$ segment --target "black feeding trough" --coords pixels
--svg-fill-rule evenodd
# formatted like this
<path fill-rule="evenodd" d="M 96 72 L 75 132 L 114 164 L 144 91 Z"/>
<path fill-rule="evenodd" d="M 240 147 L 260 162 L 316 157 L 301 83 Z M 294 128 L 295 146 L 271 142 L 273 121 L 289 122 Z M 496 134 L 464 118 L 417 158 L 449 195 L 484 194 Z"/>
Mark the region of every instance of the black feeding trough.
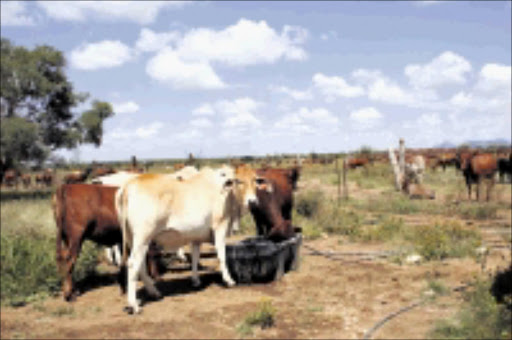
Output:
<path fill-rule="evenodd" d="M 229 271 L 233 279 L 238 283 L 264 283 L 279 279 L 286 272 L 290 270 L 294 270 L 298 268 L 299 254 L 300 246 L 302 242 L 302 236 L 300 232 L 297 232 L 294 237 L 277 243 L 260 236 L 246 238 L 238 243 L 232 244 L 226 246 L 226 260 Z"/>

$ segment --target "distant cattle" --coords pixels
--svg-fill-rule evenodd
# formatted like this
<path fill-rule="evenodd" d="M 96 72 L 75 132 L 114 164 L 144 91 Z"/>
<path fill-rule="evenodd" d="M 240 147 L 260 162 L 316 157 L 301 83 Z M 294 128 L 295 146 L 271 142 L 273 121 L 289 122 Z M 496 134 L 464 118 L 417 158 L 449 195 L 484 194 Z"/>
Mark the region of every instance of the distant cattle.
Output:
<path fill-rule="evenodd" d="M 456 166 L 457 164 L 457 157 L 456 153 L 452 152 L 445 152 L 438 156 L 437 161 L 433 165 L 432 169 L 434 170 L 439 166 L 443 167 L 443 171 L 445 171 L 447 166 Z"/>
<path fill-rule="evenodd" d="M 31 174 L 23 174 L 21 177 L 22 182 L 25 189 L 28 189 L 31 185 L 32 179 L 30 175 Z"/>
<path fill-rule="evenodd" d="M 87 184 L 64 184 L 58 188 L 52 199 L 52 203 L 57 229 L 56 255 L 58 268 L 63 278 L 62 288 L 64 297 L 68 302 L 76 297 L 73 289 L 72 274 L 75 264 L 80 252 L 83 241 L 87 239 L 91 240 L 98 244 L 106 246 L 113 246 L 122 242 L 122 235 L 114 204 L 115 194 L 119 188 Z M 149 259 L 149 266 L 152 270 L 150 274 L 154 275 L 157 265 L 153 259 Z M 124 290 L 124 280 L 123 271 L 119 272 L 118 280 Z"/>
<path fill-rule="evenodd" d="M 41 173 L 39 173 L 35 174 L 34 178 L 36 187 L 44 187 L 42 186 L 50 187 L 53 183 L 54 176 L 53 175 L 53 171 L 50 169 L 46 169 Z"/>
<path fill-rule="evenodd" d="M 355 169 L 359 167 L 363 167 L 366 170 L 369 163 L 369 159 L 365 157 L 360 157 L 352 158 L 352 157 L 347 160 L 346 164 L 349 169 Z"/>
<path fill-rule="evenodd" d="M 228 231 L 240 217 L 241 206 L 256 200 L 256 187 L 261 184 L 255 172 L 245 167 L 243 172 L 239 172 L 228 166 L 224 166 L 215 170 L 207 167 L 201 169 L 199 173 L 187 180 L 181 181 L 162 174 L 145 174 L 131 180 L 121 187 L 116 197 L 116 207 L 124 234 L 123 244 L 130 245 L 132 250 L 128 263 L 128 312 L 140 312 L 140 307 L 136 299 L 136 281 L 139 275 L 143 282 L 147 292 L 154 297 L 161 297 L 160 293 L 154 285 L 153 281 L 147 274 L 143 259 L 149 244 L 153 239 L 165 248 L 169 247 L 173 249 L 192 243 L 192 281 L 195 286 L 201 284 L 197 272 L 201 242 L 214 242 L 224 282 L 230 287 L 235 284 L 227 268 L 225 254 L 225 238 Z M 127 255 L 123 250 L 123 258 Z"/>
<path fill-rule="evenodd" d="M 20 171 L 15 169 L 10 169 L 4 172 L 3 183 L 8 187 L 13 187 L 17 188 L 19 183 L 19 179 L 21 175 Z"/>
<path fill-rule="evenodd" d="M 257 170 L 257 174 L 268 181 L 257 190 L 257 203 L 250 204 L 250 210 L 256 225 L 258 235 L 264 236 L 275 241 L 286 239 L 293 237 L 294 233 L 292 222 L 293 192 L 296 188 L 297 181 L 300 175 L 300 169 L 296 167 L 289 169 L 285 169 L 265 168 Z"/>
<path fill-rule="evenodd" d="M 499 158 L 497 162 L 498 169 L 500 180 L 503 183 L 505 180 L 505 178 L 508 174 L 509 180 L 511 180 L 512 182 L 512 153 L 510 153 L 508 158 Z"/>
<path fill-rule="evenodd" d="M 85 182 L 93 170 L 92 167 L 89 167 L 84 170 L 76 170 L 64 176 L 64 183 L 66 184 L 70 184 L 81 183 Z"/>
<path fill-rule="evenodd" d="M 461 169 L 465 178 L 468 191 L 468 197 L 471 201 L 471 184 L 477 183 L 476 198 L 479 202 L 480 184 L 483 179 L 487 179 L 489 183 L 487 187 L 487 201 L 489 201 L 492 188 L 494 184 L 494 179 L 497 169 L 497 161 L 495 156 L 486 152 L 485 154 L 479 154 L 466 156 L 461 159 Z"/>

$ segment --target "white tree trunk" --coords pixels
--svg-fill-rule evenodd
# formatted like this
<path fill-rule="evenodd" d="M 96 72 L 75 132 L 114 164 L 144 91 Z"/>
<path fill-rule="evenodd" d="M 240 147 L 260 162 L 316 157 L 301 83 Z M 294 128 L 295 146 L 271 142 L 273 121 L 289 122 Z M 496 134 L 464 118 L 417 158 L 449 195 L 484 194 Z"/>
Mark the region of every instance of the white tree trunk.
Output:
<path fill-rule="evenodd" d="M 389 151 L 389 157 L 395 176 L 395 186 L 398 191 L 401 191 L 402 187 L 403 177 L 403 172 L 400 172 L 400 170 L 396 157 L 394 150 L 390 146 Z"/>

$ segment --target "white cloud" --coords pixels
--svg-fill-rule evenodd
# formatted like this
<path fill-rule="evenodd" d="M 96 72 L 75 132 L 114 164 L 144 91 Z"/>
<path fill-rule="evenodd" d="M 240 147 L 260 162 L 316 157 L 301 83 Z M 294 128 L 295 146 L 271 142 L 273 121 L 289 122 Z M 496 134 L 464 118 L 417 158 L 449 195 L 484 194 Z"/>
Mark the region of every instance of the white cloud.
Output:
<path fill-rule="evenodd" d="M 307 39 L 308 34 L 306 30 L 300 27 L 284 26 L 280 35 L 264 21 L 257 22 L 242 18 L 235 24 L 218 31 L 206 28 L 199 28 L 188 31 L 177 45 L 177 52 L 182 59 L 188 61 L 219 62 L 233 66 L 240 66 L 264 63 L 273 63 L 280 59 L 295 60 L 304 60 L 307 56 L 306 52 L 299 46 Z"/>
<path fill-rule="evenodd" d="M 132 50 L 126 45 L 119 41 L 104 40 L 96 43 L 84 44 L 71 51 L 70 57 L 71 65 L 77 69 L 88 70 L 94 70 L 104 68 L 110 68 L 120 66 L 133 58 Z"/>
<path fill-rule="evenodd" d="M 504 65 L 498 64 L 490 63 L 483 66 L 479 74 L 479 78 L 475 87 L 476 89 L 484 92 L 503 91 L 510 93 L 511 91 L 512 77 L 511 66 Z"/>
<path fill-rule="evenodd" d="M 141 24 L 149 24 L 154 22 L 159 12 L 166 8 L 182 8 L 188 1 L 85 1 L 38 1 L 39 6 L 43 9 L 48 16 L 56 20 L 73 21 L 86 21 L 92 19 L 106 21 L 126 21 L 135 22 Z"/>
<path fill-rule="evenodd" d="M 160 122 L 153 122 L 153 123 L 146 125 L 140 127 L 135 130 L 135 135 L 140 138 L 148 138 L 157 134 L 164 126 L 164 124 Z"/>
<path fill-rule="evenodd" d="M 337 130 L 339 123 L 339 118 L 334 115 L 328 110 L 324 108 L 319 108 L 309 109 L 305 107 L 301 107 L 298 111 L 287 114 L 282 117 L 275 122 L 274 125 L 275 131 L 281 133 L 304 134 L 327 133 L 332 132 Z"/>
<path fill-rule="evenodd" d="M 224 100 L 218 101 L 215 105 L 215 110 L 226 117 L 223 126 L 230 127 L 254 127 L 261 126 L 261 121 L 256 116 L 256 111 L 262 104 L 248 97 L 244 97 L 242 98 L 238 98 L 232 101 Z"/>
<path fill-rule="evenodd" d="M 313 83 L 316 88 L 325 96 L 326 100 L 330 102 L 334 101 L 338 97 L 344 97 L 349 98 L 356 97 L 360 96 L 364 94 L 364 89 L 359 86 L 351 86 L 341 77 L 334 76 L 330 77 L 325 75 L 321 73 L 316 73 L 313 77 Z"/>
<path fill-rule="evenodd" d="M 138 109 L 140 108 L 138 104 L 132 101 L 128 101 L 128 102 L 119 103 L 115 103 L 113 104 L 114 112 L 117 113 L 123 114 L 124 113 L 134 113 L 140 110 Z"/>
<path fill-rule="evenodd" d="M 205 103 L 193 110 L 192 114 L 198 116 L 209 116 L 214 115 L 215 112 L 211 104 L 207 103 Z"/>
<path fill-rule="evenodd" d="M 336 31 L 332 30 L 329 31 L 320 35 L 320 39 L 323 41 L 327 41 L 331 39 L 338 39 L 338 35 Z"/>
<path fill-rule="evenodd" d="M 412 104 L 414 100 L 413 96 L 405 91 L 398 85 L 391 80 L 387 78 L 379 78 L 374 81 L 368 88 L 368 97 L 372 100 L 374 100 L 394 104 Z"/>
<path fill-rule="evenodd" d="M 378 110 L 373 107 L 365 107 L 351 112 L 349 117 L 352 122 L 355 129 L 360 130 L 365 130 L 373 128 L 377 126 L 382 119 L 382 114 Z"/>
<path fill-rule="evenodd" d="M 176 42 L 180 38 L 180 34 L 178 31 L 174 31 L 158 33 L 151 30 L 147 28 L 142 28 L 138 39 L 135 45 L 136 49 L 144 52 L 148 52 L 157 51 L 167 46 L 172 42 Z"/>
<path fill-rule="evenodd" d="M 146 66 L 146 72 L 150 77 L 159 81 L 171 84 L 174 88 L 181 89 L 218 89 L 226 87 L 225 83 L 218 76 L 208 62 L 200 61 L 183 61 L 177 53 L 170 48 L 166 47 L 159 52 L 152 58 L 149 61 Z"/>
<path fill-rule="evenodd" d="M 466 76 L 472 69 L 471 64 L 465 58 L 450 51 L 446 51 L 428 63 L 423 65 L 417 64 L 410 64 L 405 67 L 404 73 L 409 79 L 410 84 L 417 88 L 422 88 L 435 87 L 450 84 L 464 84 L 466 81 Z"/>
<path fill-rule="evenodd" d="M 35 19 L 29 15 L 26 11 L 26 2 L 20 1 L 0 1 L 0 22 L 2 26 L 31 26 L 35 25 Z"/>
<path fill-rule="evenodd" d="M 212 126 L 213 125 L 211 121 L 209 119 L 205 118 L 198 118 L 190 121 L 190 125 L 193 127 L 198 128 L 207 128 Z"/>
<path fill-rule="evenodd" d="M 270 85 L 269 89 L 277 93 L 282 93 L 287 95 L 295 100 L 300 101 L 310 100 L 313 99 L 313 95 L 309 89 L 304 91 L 297 90 L 291 89 L 285 86 L 276 86 Z"/>

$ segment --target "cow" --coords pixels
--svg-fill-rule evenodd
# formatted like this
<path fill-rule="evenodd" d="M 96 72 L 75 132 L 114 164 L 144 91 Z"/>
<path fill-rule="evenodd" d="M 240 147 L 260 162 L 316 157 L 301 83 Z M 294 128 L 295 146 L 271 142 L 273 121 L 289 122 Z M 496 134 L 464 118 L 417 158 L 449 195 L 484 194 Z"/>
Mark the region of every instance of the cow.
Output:
<path fill-rule="evenodd" d="M 116 207 L 123 232 L 123 264 L 126 260 L 126 247 L 131 246 L 131 253 L 128 262 L 127 313 L 140 313 L 140 307 L 136 299 L 136 281 L 139 274 L 149 295 L 155 298 L 160 298 L 161 294 L 156 288 L 153 281 L 147 274 L 143 259 L 149 244 L 154 239 L 161 247 L 175 249 L 189 243 L 192 245 L 192 285 L 197 286 L 201 284 L 197 272 L 200 244 L 204 242 L 214 242 L 223 279 L 228 287 L 235 284 L 227 268 L 225 254 L 225 238 L 230 228 L 240 220 L 241 207 L 256 201 L 256 188 L 264 183 L 264 179 L 260 179 L 252 168 L 235 169 L 225 165 L 217 169 L 203 168 L 198 173 L 187 180 L 181 181 L 164 174 L 144 174 L 129 181 L 121 187 L 116 195 Z"/>
<path fill-rule="evenodd" d="M 504 183 L 506 175 L 512 180 L 512 153 L 510 153 L 508 158 L 499 158 L 497 162 L 498 169 L 500 181 L 502 183 Z"/>
<path fill-rule="evenodd" d="M 21 178 L 23 185 L 25 189 L 28 189 L 31 185 L 32 180 L 30 174 L 22 174 Z"/>
<path fill-rule="evenodd" d="M 129 172 L 121 171 L 116 173 L 96 178 L 92 180 L 92 183 L 117 187 L 120 187 L 130 180 L 140 175 L 141 174 Z M 105 249 L 105 253 L 106 257 L 110 263 L 121 267 L 121 255 L 119 245 L 114 246 Z M 168 176 L 180 180 L 185 180 L 198 173 L 198 170 L 192 166 L 187 166 L 178 171 Z M 177 258 L 184 262 L 187 260 L 182 247 L 177 250 Z"/>
<path fill-rule="evenodd" d="M 489 181 L 487 189 L 487 195 L 486 200 L 489 201 L 491 190 L 494 184 L 494 179 L 497 169 L 497 163 L 496 158 L 493 154 L 486 153 L 471 155 L 462 156 L 460 166 L 466 181 L 468 192 L 468 199 L 471 200 L 471 184 L 476 183 L 477 185 L 476 198 L 479 202 L 479 189 L 481 180 L 485 178 Z"/>
<path fill-rule="evenodd" d="M 434 170 L 439 166 L 443 167 L 443 171 L 445 171 L 447 166 L 456 166 L 457 164 L 457 157 L 456 153 L 452 152 L 445 152 L 438 156 L 437 161 L 433 164 L 432 169 Z"/>
<path fill-rule="evenodd" d="M 117 172 L 114 168 L 110 167 L 98 167 L 93 170 L 90 176 L 91 179 L 104 176 L 111 174 L 113 174 Z"/>
<path fill-rule="evenodd" d="M 300 175 L 300 171 L 298 167 L 288 169 L 264 168 L 257 170 L 257 175 L 265 179 L 267 183 L 260 186 L 257 192 L 258 204 L 253 203 L 249 205 L 250 210 L 256 225 L 258 235 L 266 237 L 274 241 L 280 241 L 294 236 L 294 231 L 292 223 L 293 192 L 297 186 L 297 181 Z"/>
<path fill-rule="evenodd" d="M 52 198 L 52 206 L 57 227 L 56 248 L 56 258 L 59 271 L 63 277 L 62 290 L 65 301 L 71 301 L 77 298 L 73 288 L 72 275 L 73 269 L 80 252 L 83 241 L 87 239 L 104 246 L 113 246 L 122 242 L 122 234 L 115 208 L 114 200 L 117 187 L 102 186 L 89 184 L 64 184 L 58 187 Z M 158 266 L 154 258 L 148 258 L 148 265 L 151 270 L 151 275 L 156 276 L 156 270 Z M 123 292 L 125 280 L 124 270 L 119 270 L 118 281 Z"/>
<path fill-rule="evenodd" d="M 50 187 L 53 183 L 53 171 L 50 169 L 45 169 L 42 173 L 38 173 L 34 175 L 35 183 L 36 187 L 41 187 L 45 186 Z"/>
<path fill-rule="evenodd" d="M 423 183 L 423 178 L 425 170 L 425 158 L 421 155 L 411 155 L 409 159 L 405 165 L 405 174 L 408 179 L 410 183 L 414 183 L 419 184 Z"/>
<path fill-rule="evenodd" d="M 5 186 L 10 187 L 14 186 L 17 190 L 19 179 L 21 175 L 20 171 L 15 169 L 10 169 L 6 171 L 5 170 L 3 181 L 5 185 Z"/>
<path fill-rule="evenodd" d="M 93 170 L 92 167 L 89 167 L 84 170 L 80 171 L 81 170 L 76 170 L 68 174 L 64 177 L 64 183 L 67 184 L 81 183 L 85 182 Z"/>
<path fill-rule="evenodd" d="M 368 158 L 364 157 L 360 157 L 358 158 L 349 158 L 346 163 L 347 167 L 350 169 L 355 169 L 359 167 L 363 167 L 366 171 L 369 163 L 369 162 Z"/>

